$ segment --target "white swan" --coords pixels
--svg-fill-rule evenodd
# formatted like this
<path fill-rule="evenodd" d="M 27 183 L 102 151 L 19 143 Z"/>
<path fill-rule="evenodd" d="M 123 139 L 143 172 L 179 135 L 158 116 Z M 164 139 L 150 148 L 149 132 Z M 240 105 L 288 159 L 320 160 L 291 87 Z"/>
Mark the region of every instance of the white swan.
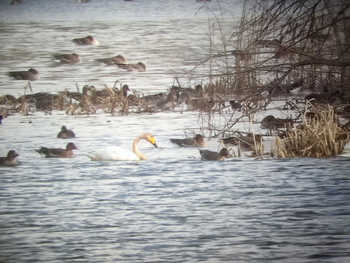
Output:
<path fill-rule="evenodd" d="M 133 160 L 144 160 L 149 159 L 139 151 L 138 146 L 138 142 L 142 139 L 146 140 L 156 147 L 158 147 L 156 143 L 156 141 L 154 137 L 151 133 L 147 132 L 141 134 L 134 139 L 133 146 L 133 151 L 128 150 L 121 147 L 115 146 L 110 146 L 88 153 L 87 156 L 93 161 L 115 161 L 122 160 L 120 161 Z"/>

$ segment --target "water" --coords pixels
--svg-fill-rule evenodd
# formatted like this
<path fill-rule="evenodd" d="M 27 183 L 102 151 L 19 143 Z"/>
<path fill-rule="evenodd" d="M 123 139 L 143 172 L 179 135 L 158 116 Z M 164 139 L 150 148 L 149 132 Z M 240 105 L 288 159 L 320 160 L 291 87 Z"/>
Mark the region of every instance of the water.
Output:
<path fill-rule="evenodd" d="M 104 0 L 93 1 L 87 4 L 78 4 L 71 0 L 59 1 L 52 1 L 42 0 L 34 1 L 27 0 L 21 5 L 16 6 L 10 5 L 4 1 L 0 3 L 0 40 L 3 44 L 0 59 L 0 88 L 3 93 L 19 96 L 24 93 L 25 82 L 12 80 L 5 74 L 9 71 L 26 70 L 33 67 L 39 71 L 42 79 L 32 84 L 35 92 L 58 92 L 66 89 L 75 91 L 77 85 L 81 87 L 87 83 L 101 89 L 106 85 L 112 88 L 116 81 L 129 85 L 131 89 L 148 93 L 165 92 L 174 82 L 174 77 L 182 78 L 184 86 L 189 86 L 188 77 L 184 78 L 182 73 L 193 69 L 201 59 L 207 58 L 209 38 L 207 34 L 210 25 L 218 29 L 220 22 L 216 22 L 212 15 L 217 13 L 218 19 L 238 14 L 237 10 L 239 5 L 227 0 L 223 3 L 233 12 L 222 11 L 222 16 L 217 4 L 213 3 L 206 4 L 189 1 L 185 5 L 184 1 L 138 1 L 132 2 Z M 113 66 L 109 66 L 96 62 L 96 59 L 115 56 L 121 54 L 132 63 L 144 62 L 147 67 L 147 72 L 140 74 L 136 72 L 127 72 Z M 75 65 L 56 66 L 52 59 L 54 53 L 70 53 L 74 52 L 81 56 L 82 62 Z M 79 46 L 72 42 L 72 38 L 83 37 L 91 35 L 101 43 L 97 46 Z M 209 70 L 200 67 L 192 73 L 196 83 L 203 81 Z"/>
<path fill-rule="evenodd" d="M 199 159 L 198 149 L 182 149 L 170 143 L 169 138 L 183 138 L 185 130 L 199 131 L 198 112 L 176 112 L 149 114 L 131 114 L 127 116 L 100 114 L 88 116 L 71 116 L 61 112 L 53 112 L 51 116 L 41 112 L 32 112 L 30 116 L 15 114 L 4 119 L 0 129 L 1 155 L 13 148 L 20 153 L 20 166 L 0 169 L 0 262 L 283 262 L 350 262 L 350 212 L 349 159 L 342 157 L 321 159 L 256 160 L 246 157 L 232 158 L 225 162 L 204 162 Z M 37 67 L 43 78 L 33 83 L 34 92 L 45 91 L 76 90 L 75 85 L 93 84 L 100 88 L 105 84 L 111 86 L 117 80 L 145 93 L 163 92 L 169 88 L 178 71 L 190 69 L 205 52 L 198 44 L 206 41 L 205 31 L 211 12 L 218 12 L 215 2 L 205 4 L 192 1 L 137 1 L 131 2 L 94 0 L 88 4 L 77 4 L 72 1 L 36 1 L 24 0 L 22 5 L 10 6 L 7 0 L 0 3 L 1 35 L 2 43 L 0 89 L 3 94 L 23 95 L 25 82 L 10 80 L 5 73 L 9 70 Z M 140 141 L 140 150 L 150 158 L 146 161 L 128 162 L 92 162 L 84 154 L 108 145 L 117 145 L 130 149 L 133 138 L 143 131 L 150 131 L 155 135 L 159 149 Z M 73 140 L 79 148 L 74 159 L 44 159 L 34 150 L 41 146 L 64 147 L 69 141 L 55 138 L 63 124 L 74 130 L 78 137 Z M 127 72 L 94 63 L 94 59 L 121 54 L 133 62 L 143 61 L 148 67 L 147 73 Z M 53 67 L 51 53 L 64 51 L 81 53 L 84 59 L 80 65 Z M 101 44 L 93 47 L 74 46 L 70 39 L 90 34 L 94 34 Z M 236 13 L 236 4 L 232 1 L 219 1 L 226 9 Z M 205 72 L 198 72 L 189 83 L 182 79 L 186 85 L 203 80 Z M 210 139 L 208 149 L 217 150 L 219 146 L 217 139 Z M 240 129 L 248 128 L 242 123 Z"/>

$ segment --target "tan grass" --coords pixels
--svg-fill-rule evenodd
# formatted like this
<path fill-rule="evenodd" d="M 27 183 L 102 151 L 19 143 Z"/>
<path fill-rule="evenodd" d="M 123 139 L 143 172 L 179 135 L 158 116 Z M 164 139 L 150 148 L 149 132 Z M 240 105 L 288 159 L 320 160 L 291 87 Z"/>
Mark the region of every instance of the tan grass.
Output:
<path fill-rule="evenodd" d="M 305 114 L 302 120 L 302 124 L 288 131 L 285 139 L 277 139 L 278 155 L 281 158 L 306 157 L 318 158 L 333 157 L 341 154 L 347 141 L 349 140 L 349 132 L 341 128 L 338 122 L 337 115 L 335 114 L 332 106 L 328 105 L 321 109 L 312 108 L 316 114 L 316 118 L 307 118 Z"/>

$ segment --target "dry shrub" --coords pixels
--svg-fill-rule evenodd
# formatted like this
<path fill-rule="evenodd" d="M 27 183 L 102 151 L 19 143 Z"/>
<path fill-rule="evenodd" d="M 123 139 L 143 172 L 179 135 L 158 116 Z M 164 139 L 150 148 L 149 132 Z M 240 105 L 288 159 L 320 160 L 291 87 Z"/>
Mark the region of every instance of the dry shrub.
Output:
<path fill-rule="evenodd" d="M 311 118 L 305 114 L 302 120 L 302 124 L 288 131 L 284 139 L 277 139 L 277 145 L 279 149 L 278 154 L 280 158 L 306 157 L 319 158 L 336 156 L 342 153 L 345 145 L 349 138 L 349 134 L 346 130 L 342 129 L 338 123 L 338 119 L 332 106 L 328 105 L 321 109 L 313 108 L 315 116 Z"/>

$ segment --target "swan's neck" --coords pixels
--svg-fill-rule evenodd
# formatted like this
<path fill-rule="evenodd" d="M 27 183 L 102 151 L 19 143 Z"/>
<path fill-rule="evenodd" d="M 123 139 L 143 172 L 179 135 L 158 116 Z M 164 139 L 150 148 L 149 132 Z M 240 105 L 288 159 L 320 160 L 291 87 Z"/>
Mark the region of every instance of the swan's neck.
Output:
<path fill-rule="evenodd" d="M 141 160 L 145 160 L 149 158 L 148 157 L 141 153 L 138 148 L 138 143 L 141 139 L 145 139 L 144 138 L 139 136 L 136 138 L 135 139 L 133 143 L 133 151 Z"/>

